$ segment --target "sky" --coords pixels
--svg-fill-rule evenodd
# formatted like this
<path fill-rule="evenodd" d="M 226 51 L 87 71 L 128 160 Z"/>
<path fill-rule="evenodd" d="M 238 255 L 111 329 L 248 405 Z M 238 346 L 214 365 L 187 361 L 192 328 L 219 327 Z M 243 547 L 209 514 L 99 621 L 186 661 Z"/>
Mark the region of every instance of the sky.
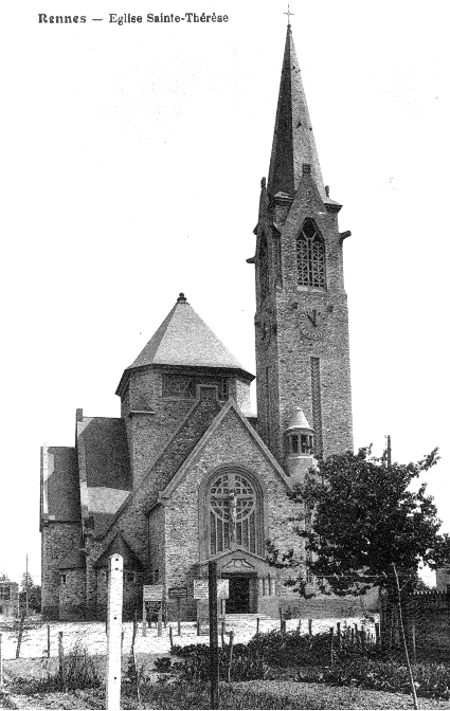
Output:
<path fill-rule="evenodd" d="M 2 271 L 2 482 L 0 506 L 0 571 L 19 581 L 29 554 L 29 568 L 35 583 L 40 580 L 39 473 L 41 444 L 73 446 L 76 407 L 89 416 L 119 416 L 119 398 L 114 394 L 123 370 L 133 361 L 183 291 L 194 308 L 248 370 L 254 372 L 254 267 L 245 263 L 254 253 L 260 179 L 267 176 L 287 23 L 285 0 L 193 0 L 127 1 L 127 13 L 143 16 L 143 23 L 110 23 L 110 13 L 125 14 L 110 1 L 25 0 L 4 5 L 0 41 L 3 109 L 1 117 Z M 448 407 L 448 221 L 445 211 L 448 189 L 450 93 L 446 2 L 326 0 L 316 4 L 290 0 L 291 24 L 324 177 L 332 198 L 341 202 L 340 229 L 353 232 L 344 247 L 345 286 L 348 293 L 355 449 L 372 443 L 379 454 L 389 433 L 394 460 L 413 461 L 439 445 L 442 461 L 426 476 L 446 531 L 450 531 Z M 229 22 L 146 23 L 147 13 L 225 15 Z M 39 11 L 47 15 L 86 15 L 86 23 L 66 24 L 39 23 Z"/>

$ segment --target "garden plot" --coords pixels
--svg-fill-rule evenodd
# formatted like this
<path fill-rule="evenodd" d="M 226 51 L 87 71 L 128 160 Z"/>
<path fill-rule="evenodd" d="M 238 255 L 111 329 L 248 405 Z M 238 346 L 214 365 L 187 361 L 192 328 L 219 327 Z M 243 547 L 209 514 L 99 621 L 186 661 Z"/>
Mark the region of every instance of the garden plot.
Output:
<path fill-rule="evenodd" d="M 87 650 L 91 655 L 105 655 L 107 650 L 106 626 L 104 622 L 50 622 L 50 656 L 57 656 L 59 633 L 63 632 L 63 644 L 65 653 L 76 647 Z M 162 629 L 162 636 L 158 638 L 155 626 L 148 628 L 146 636 L 142 636 L 142 623 L 139 624 L 135 644 L 135 653 L 156 655 L 170 653 L 169 627 L 172 627 L 173 643 L 182 646 L 191 644 L 208 642 L 208 634 L 198 636 L 195 622 L 181 622 L 181 636 L 177 637 L 177 622 L 172 622 Z M 24 629 L 20 651 L 20 658 L 35 658 L 47 656 L 47 624 L 43 623 L 34 629 Z M 243 617 L 238 619 L 234 617 L 226 620 L 226 632 L 233 631 L 235 643 L 247 643 L 256 633 L 256 617 L 249 618 Z M 345 626 L 363 625 L 367 632 L 374 634 L 374 623 L 361 618 L 335 619 L 314 619 L 312 628 L 313 634 L 327 632 L 340 621 L 342 630 Z M 17 640 L 18 632 L 2 629 L 0 624 L 2 635 L 2 651 L 4 660 L 16 658 Z M 123 653 L 127 654 L 131 645 L 133 630 L 133 622 L 125 622 L 123 626 Z M 273 619 L 261 618 L 259 630 L 262 634 L 279 628 L 279 620 Z M 295 619 L 286 620 L 286 631 L 298 629 L 299 621 Z M 301 631 L 306 634 L 308 630 L 308 620 L 301 620 Z"/>

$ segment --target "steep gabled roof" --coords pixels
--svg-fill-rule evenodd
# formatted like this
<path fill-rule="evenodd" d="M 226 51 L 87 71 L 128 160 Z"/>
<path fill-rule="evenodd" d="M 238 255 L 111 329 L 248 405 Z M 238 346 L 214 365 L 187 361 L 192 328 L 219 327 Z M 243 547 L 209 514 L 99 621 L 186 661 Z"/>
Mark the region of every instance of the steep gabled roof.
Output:
<path fill-rule="evenodd" d="M 238 370 L 248 379 L 253 380 L 253 376 L 247 372 L 202 319 L 198 315 L 187 301 L 184 295 L 180 294 L 175 305 L 152 337 L 135 360 L 125 371 L 117 390 L 117 395 L 121 393 L 131 370 L 154 365 L 164 365 L 190 367 L 200 367 L 217 369 Z"/>
<path fill-rule="evenodd" d="M 124 567 L 138 571 L 143 571 L 143 565 L 139 558 L 128 543 L 120 531 L 112 540 L 110 544 L 97 560 L 94 565 L 95 568 L 104 567 L 108 566 L 110 555 L 119 554 L 123 557 L 124 563 Z"/>
<path fill-rule="evenodd" d="M 240 410 L 234 400 L 230 398 L 218 414 L 209 427 L 183 462 L 162 493 L 161 491 L 160 499 L 169 498 L 186 475 L 193 462 L 205 446 L 212 435 L 217 429 L 228 414 L 232 412 L 241 423 L 263 455 L 270 463 L 274 470 L 285 485 L 288 490 L 292 490 L 292 483 L 274 456 Z"/>
<path fill-rule="evenodd" d="M 100 531 L 100 537 L 104 536 L 112 529 L 114 525 L 151 478 L 152 484 L 158 492 L 164 488 L 189 455 L 220 412 L 220 404 L 216 401 L 200 400 L 191 408 L 177 430 L 170 439 L 161 453 L 135 489 L 129 495 L 114 515 Z M 157 502 L 157 493 L 153 500 L 149 500 L 149 509 Z"/>

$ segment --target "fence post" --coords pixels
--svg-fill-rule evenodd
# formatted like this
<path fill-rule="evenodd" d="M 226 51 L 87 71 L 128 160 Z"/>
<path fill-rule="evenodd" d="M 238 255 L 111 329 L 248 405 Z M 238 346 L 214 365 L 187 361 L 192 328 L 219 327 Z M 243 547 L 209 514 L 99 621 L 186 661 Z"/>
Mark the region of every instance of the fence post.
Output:
<path fill-rule="evenodd" d="M 308 633 L 311 637 L 312 635 L 312 619 L 308 619 Z"/>
<path fill-rule="evenodd" d="M 210 644 L 210 693 L 211 709 L 219 709 L 219 664 L 217 627 L 218 623 L 217 596 L 217 561 L 210 561 L 208 564 L 208 581 L 209 603 Z"/>
<path fill-rule="evenodd" d="M 49 659 L 51 655 L 51 651 L 50 632 L 50 626 L 48 623 L 47 628 L 47 655 Z"/>
<path fill-rule="evenodd" d="M 58 647 L 59 667 L 59 671 L 61 682 L 61 687 L 65 692 L 66 686 L 65 663 L 64 653 L 63 638 L 63 633 L 61 630 L 58 634 Z"/>
<path fill-rule="evenodd" d="M 2 640 L 2 633 L 0 633 L 0 692 L 2 691 L 4 686 L 3 671 L 3 661 Z"/>
<path fill-rule="evenodd" d="M 381 623 L 377 622 L 375 624 L 375 632 L 376 646 L 379 647 L 381 646 L 380 631 L 380 624 Z"/>
<path fill-rule="evenodd" d="M 341 623 L 339 622 L 337 622 L 337 642 L 338 648 L 340 651 L 341 647 Z"/>
<path fill-rule="evenodd" d="M 234 635 L 234 631 L 230 631 L 229 636 L 229 654 L 227 672 L 227 682 L 231 682 L 231 669 L 232 663 L 233 649 Z"/>
<path fill-rule="evenodd" d="M 157 623 L 157 633 L 158 637 L 162 637 L 162 624 L 163 620 L 162 601 L 161 603 L 158 610 Z"/>
<path fill-rule="evenodd" d="M 113 554 L 109 560 L 108 597 L 108 640 L 107 669 L 106 678 L 107 682 L 106 695 L 106 706 L 108 710 L 120 710 L 121 680 L 122 607 L 123 599 L 123 557 L 118 554 Z"/>
<path fill-rule="evenodd" d="M 260 619 L 258 616 L 257 618 L 256 635 L 259 635 L 260 629 Z"/>
<path fill-rule="evenodd" d="M 332 667 L 334 664 L 334 652 L 333 648 L 334 644 L 334 627 L 331 626 L 329 629 L 330 629 L 330 661 Z"/>
<path fill-rule="evenodd" d="M 171 652 L 173 649 L 173 634 L 172 627 L 173 626 L 169 625 L 169 631 L 170 647 Z"/>
<path fill-rule="evenodd" d="M 18 638 L 16 652 L 16 658 L 18 659 L 20 656 L 20 651 L 22 639 L 23 632 L 24 622 L 25 611 L 23 609 L 20 618 L 19 625 Z"/>

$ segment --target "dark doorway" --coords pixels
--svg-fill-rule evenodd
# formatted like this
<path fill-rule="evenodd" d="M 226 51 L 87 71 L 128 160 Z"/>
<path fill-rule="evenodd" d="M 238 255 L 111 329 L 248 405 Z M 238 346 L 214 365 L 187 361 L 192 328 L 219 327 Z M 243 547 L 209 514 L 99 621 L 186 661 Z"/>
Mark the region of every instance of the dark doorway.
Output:
<path fill-rule="evenodd" d="M 233 576 L 229 578 L 229 597 L 226 603 L 226 610 L 227 614 L 242 614 L 250 612 L 250 578 L 248 577 Z"/>

